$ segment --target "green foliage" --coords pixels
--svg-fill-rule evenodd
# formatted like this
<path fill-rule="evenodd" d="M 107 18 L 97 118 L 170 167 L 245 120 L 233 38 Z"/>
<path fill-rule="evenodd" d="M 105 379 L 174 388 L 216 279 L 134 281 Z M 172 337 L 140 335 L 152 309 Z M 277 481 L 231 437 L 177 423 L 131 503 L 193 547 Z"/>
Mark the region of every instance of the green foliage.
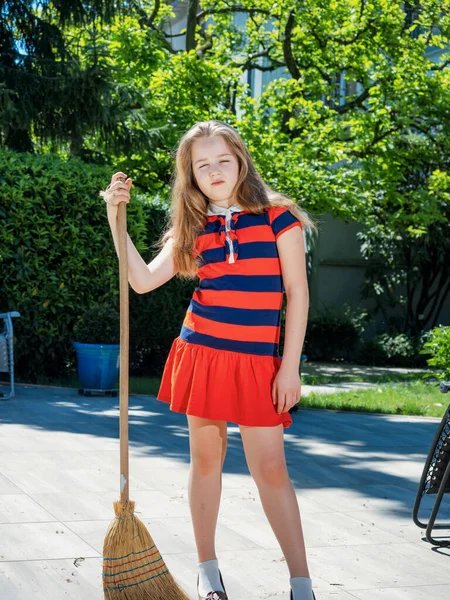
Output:
<path fill-rule="evenodd" d="M 363 330 L 363 322 L 366 317 L 365 312 L 355 315 L 347 305 L 343 310 L 330 305 L 325 305 L 318 309 L 314 309 L 310 311 L 304 345 L 304 353 L 308 356 L 308 360 L 332 361 L 345 359 L 349 360 L 352 356 L 359 339 L 359 335 Z"/>
<path fill-rule="evenodd" d="M 105 304 L 99 304 L 93 306 L 84 313 L 75 324 L 73 331 L 74 341 L 90 344 L 120 344 L 120 313 L 114 308 Z"/>
<path fill-rule="evenodd" d="M 74 327 L 81 315 L 94 305 L 103 304 L 119 311 L 119 290 L 118 261 L 107 219 L 105 204 L 97 193 L 110 182 L 112 169 L 89 166 L 77 159 L 62 161 L 52 156 L 34 156 L 1 150 L 0 155 L 0 272 L 0 311 L 19 310 L 22 319 L 15 326 L 15 365 L 17 374 L 31 382 L 40 374 L 60 376 L 74 370 L 75 355 L 71 342 L 75 340 Z M 183 303 L 180 299 L 186 297 L 187 284 L 174 280 L 162 288 L 144 296 L 130 292 L 130 368 L 146 365 L 148 372 L 161 367 L 161 357 L 167 354 L 172 338 L 178 335 L 183 316 Z M 167 221 L 167 208 L 158 200 L 153 201 L 136 192 L 127 208 L 127 225 L 130 236 L 143 256 L 154 251 L 153 245 Z M 154 357 L 155 361 L 150 366 L 148 356 Z"/>
<path fill-rule="evenodd" d="M 182 323 L 193 292 L 194 285 L 192 281 L 173 278 L 162 286 L 144 295 L 133 294 L 130 304 L 130 370 L 135 375 L 161 375 L 169 352 L 174 339 L 179 335 Z"/>
<path fill-rule="evenodd" d="M 131 293 L 130 300 L 130 372 L 135 375 L 161 375 L 171 346 L 175 338 L 179 335 L 182 323 L 194 289 L 196 281 L 175 277 L 163 285 L 146 294 L 139 294 Z M 169 211 L 167 205 L 158 198 L 150 200 L 134 195 L 130 204 L 135 200 L 141 202 L 145 219 L 147 223 L 144 240 L 145 247 L 149 249 L 153 248 L 169 218 Z"/>
<path fill-rule="evenodd" d="M 29 319 L 20 361 L 37 369 L 71 365 L 67 339 L 76 317 L 95 300 L 118 301 L 117 258 L 97 194 L 115 170 L 124 170 L 155 202 L 167 202 L 176 142 L 195 121 L 216 117 L 238 127 L 261 173 L 272 187 L 293 197 L 314 213 L 330 212 L 341 219 L 357 220 L 367 226 L 361 248 L 366 257 L 378 257 L 382 270 L 369 272 L 366 294 L 388 298 L 381 310 L 404 307 L 403 323 L 392 323 L 392 329 L 417 335 L 426 317 L 433 324 L 449 286 L 433 297 L 426 279 L 450 264 L 447 253 L 445 225 L 448 221 L 450 133 L 450 69 L 446 68 L 450 35 L 450 0 L 431 0 L 413 5 L 396 0 L 303 0 L 300 8 L 292 1 L 246 0 L 238 6 L 250 9 L 246 14 L 222 0 L 200 0 L 198 16 L 186 22 L 186 40 L 167 34 L 167 21 L 174 15 L 172 3 L 164 0 L 156 5 L 149 0 L 126 5 L 86 1 L 82 17 L 74 4 L 34 3 L 27 1 L 11 7 L 9 28 L 0 42 L 0 145 L 82 157 L 91 163 L 115 166 L 111 169 L 61 162 L 46 175 L 38 164 L 52 164 L 52 158 L 17 158 L 13 165 L 0 159 L 0 208 L 8 218 L 2 234 L 0 301 L 20 305 Z M 130 304 L 137 302 L 135 341 L 140 340 L 136 368 L 152 369 L 160 360 L 151 348 L 165 348 L 179 321 L 188 291 L 174 285 L 141 297 L 132 294 Z M 137 197 L 130 207 L 130 233 L 140 250 L 149 250 L 154 229 L 151 219 L 157 209 Z M 245 81 L 258 75 L 264 81 L 263 95 L 253 97 Z M 158 310 L 170 304 L 173 320 L 157 319 Z M 345 96 L 340 94 L 338 80 L 344 76 L 348 86 Z M 422 294 L 415 305 L 410 301 L 419 286 Z M 18 54 L 18 47 L 29 49 L 26 59 Z M 406 286 L 406 302 L 396 290 Z M 115 18 L 112 5 L 123 10 Z"/>
<path fill-rule="evenodd" d="M 79 93 L 66 93 L 63 104 L 59 93 L 52 93 L 52 103 L 39 118 L 42 125 L 33 141 L 42 149 L 50 138 L 52 150 L 76 152 L 88 160 L 113 164 L 133 176 L 151 194 L 167 197 L 173 151 L 180 136 L 196 121 L 216 117 L 237 126 L 246 141 L 258 167 L 270 185 L 300 201 L 312 212 L 332 212 L 337 218 L 367 220 L 378 207 L 380 194 L 393 199 L 389 215 L 419 236 L 429 224 L 442 218 L 434 190 L 443 199 L 445 182 L 439 174 L 445 172 L 438 168 L 413 198 L 398 193 L 399 155 L 395 147 L 396 140 L 415 132 L 448 153 L 448 107 L 450 100 L 449 70 L 444 68 L 447 51 L 433 59 L 426 51 L 444 49 L 450 40 L 450 1 L 430 0 L 414 8 L 398 0 L 303 0 L 300 11 L 291 1 L 245 0 L 236 11 L 227 1 L 200 0 L 196 17 L 186 21 L 186 38 L 170 35 L 167 25 L 175 15 L 171 1 L 155 3 L 148 0 L 124 6 L 115 18 L 109 2 L 105 4 L 106 18 L 99 20 L 100 7 L 92 1 L 82 26 L 77 19 L 68 19 L 60 31 L 72 61 L 90 76 L 78 87 L 92 98 L 82 106 Z M 252 97 L 244 80 L 258 76 L 264 80 L 263 95 Z M 345 96 L 340 95 L 339 80 L 342 75 L 348 84 Z M 57 123 L 66 115 L 54 135 L 55 105 L 59 103 Z M 15 107 L 6 101 L 14 89 L 12 82 L 5 91 L 5 106 Z M 35 117 L 31 114 L 23 127 L 28 131 Z M 52 17 L 59 24 L 60 4 Z M 70 133 L 71 147 L 67 150 L 65 132 Z M 403 211 L 413 201 L 414 211 Z M 74 127 L 67 127 L 67 114 Z M 5 113 L 6 123 L 14 115 Z M 390 231 L 391 217 L 385 223 Z M 187 8 L 184 1 L 177 9 Z"/>
<path fill-rule="evenodd" d="M 450 289 L 450 238 L 448 234 L 448 222 L 450 218 L 449 192 L 450 186 L 449 133 L 436 131 L 433 140 L 415 135 L 406 136 L 396 140 L 389 152 L 391 156 L 389 174 L 384 177 L 384 189 L 379 190 L 378 196 L 365 220 L 366 227 L 358 236 L 361 242 L 361 253 L 367 259 L 371 259 L 361 292 L 363 298 L 373 298 L 376 306 L 375 312 L 381 312 L 391 331 L 403 332 L 415 338 L 423 330 L 435 325 L 441 309 Z M 367 177 L 374 186 L 379 186 L 377 159 L 371 159 L 368 163 L 374 165 L 373 174 Z"/>
<path fill-rule="evenodd" d="M 372 340 L 365 342 L 359 350 L 356 359 L 359 364 L 364 364 L 376 366 L 422 367 L 427 364 L 420 355 L 420 350 L 423 344 L 425 338 L 421 337 L 419 340 L 415 340 L 404 334 L 399 334 L 393 335 L 386 333 L 376 335 Z"/>
<path fill-rule="evenodd" d="M 120 109 L 118 105 L 111 105 L 112 74 L 105 64 L 101 46 L 91 39 L 87 48 L 76 47 L 79 37 L 78 32 L 88 23 L 108 22 L 123 11 L 123 3 L 116 0 L 96 0 L 63 2 L 47 0 L 37 3 L 30 0 L 21 0 L 17 2 L 2 2 L 2 34 L 0 38 L 0 137 L 2 145 L 20 152 L 34 151 L 36 143 L 58 145 L 69 144 L 71 155 L 80 154 L 85 136 L 95 129 L 110 126 Z M 70 49 L 68 30 L 72 24 L 76 30 L 75 52 Z M 83 67 L 79 57 L 81 50 L 85 57 Z"/>
<path fill-rule="evenodd" d="M 430 356 L 427 360 L 428 365 L 437 367 L 440 376 L 442 376 L 446 381 L 450 381 L 450 327 L 440 325 L 432 330 L 428 339 L 423 346 L 422 354 Z"/>
<path fill-rule="evenodd" d="M 28 154 L 17 154 L 2 150 L 0 156 L 0 219 L 2 223 L 0 234 L 0 268 L 2 275 L 0 282 L 0 305 L 5 310 L 19 310 L 22 317 L 17 327 L 15 348 L 17 372 L 26 372 L 31 378 L 38 372 L 52 371 L 56 373 L 63 373 L 70 362 L 72 331 L 77 318 L 96 302 L 103 302 L 118 307 L 117 258 L 106 216 L 106 206 L 97 193 L 110 182 L 111 170 L 89 166 L 77 159 L 62 161 L 50 156 L 35 156 Z M 144 228 L 141 206 L 137 204 L 128 208 L 129 234 L 138 241 L 143 238 Z"/>

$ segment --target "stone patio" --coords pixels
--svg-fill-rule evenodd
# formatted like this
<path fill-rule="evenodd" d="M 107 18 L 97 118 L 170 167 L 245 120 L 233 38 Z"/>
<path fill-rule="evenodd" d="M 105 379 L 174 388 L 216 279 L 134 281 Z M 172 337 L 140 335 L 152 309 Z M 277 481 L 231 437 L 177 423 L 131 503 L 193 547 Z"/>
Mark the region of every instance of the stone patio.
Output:
<path fill-rule="evenodd" d="M 424 539 L 424 531 L 412 524 L 412 510 L 423 465 L 440 419 L 301 409 L 293 414 L 294 424 L 285 431 L 285 446 L 290 476 L 298 496 L 313 586 L 317 600 L 448 600 L 450 596 L 450 548 L 435 549 Z M 119 498 L 118 398 L 78 396 L 77 390 L 16 384 L 16 397 L 0 403 L 0 596 L 1 600 L 102 600 L 102 546 L 106 530 L 113 517 L 113 502 Z M 138 516 L 144 521 L 172 574 L 192 599 L 196 600 L 196 551 L 187 495 L 189 444 L 186 418 L 150 396 L 131 395 L 130 400 L 130 497 L 135 500 Z M 227 454 L 224 467 L 222 496 L 216 539 L 216 552 L 230 600 L 289 599 L 289 573 L 283 556 L 262 509 L 256 487 L 247 468 L 238 426 L 229 422 Z M 445 495 L 439 521 L 450 521 L 450 502 Z M 434 536 L 450 539 L 450 530 L 440 530 Z M 434 495 L 424 501 L 424 509 L 433 505 Z"/>

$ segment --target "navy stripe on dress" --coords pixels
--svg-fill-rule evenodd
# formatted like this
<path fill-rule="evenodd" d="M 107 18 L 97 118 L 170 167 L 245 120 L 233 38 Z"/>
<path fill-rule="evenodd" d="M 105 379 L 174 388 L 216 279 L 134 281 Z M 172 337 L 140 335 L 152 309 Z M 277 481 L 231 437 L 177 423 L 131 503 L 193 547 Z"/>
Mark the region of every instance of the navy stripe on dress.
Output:
<path fill-rule="evenodd" d="M 214 278 L 206 278 L 200 281 L 200 286 L 202 289 L 225 290 L 229 290 L 255 292 L 284 292 L 284 286 L 281 274 L 279 275 L 226 275 Z"/>
<path fill-rule="evenodd" d="M 248 242 L 239 244 L 239 259 L 268 258 L 278 258 L 279 256 L 276 243 L 275 241 L 268 241 L 270 242 L 260 241 L 262 242 L 256 241 L 258 242 Z"/>
<path fill-rule="evenodd" d="M 202 265 L 226 261 L 226 249 L 225 245 L 220 247 L 207 250 L 200 252 L 199 257 L 202 261 Z"/>
<path fill-rule="evenodd" d="M 236 352 L 263 355 L 278 356 L 278 344 L 266 342 L 248 342 L 225 339 L 198 333 L 190 329 L 183 325 L 180 334 L 180 338 L 187 342 L 210 347 L 221 350 L 235 351 Z"/>
<path fill-rule="evenodd" d="M 219 218 L 218 217 L 212 221 L 208 221 L 204 229 L 199 232 L 198 236 L 204 235 L 212 233 L 217 232 L 222 223 L 221 222 Z"/>
<path fill-rule="evenodd" d="M 276 242 L 254 242 L 238 243 L 236 239 L 233 242 L 233 248 L 235 253 L 239 253 L 239 259 L 275 258 L 279 257 Z M 199 254 L 203 262 L 202 265 L 204 265 L 224 261 L 226 260 L 226 249 L 224 245 L 222 247 L 206 250 Z"/>
<path fill-rule="evenodd" d="M 279 324 L 279 319 L 280 311 L 277 309 L 254 309 L 234 308 L 218 306 L 203 305 L 192 299 L 189 308 L 191 312 L 203 318 L 218 322 L 238 325 L 259 326 L 272 326 L 277 327 Z"/>
<path fill-rule="evenodd" d="M 276 235 L 280 232 L 285 228 L 295 222 L 299 222 L 299 220 L 288 210 L 285 211 L 278 216 L 272 221 L 272 229 L 275 235 Z"/>
<path fill-rule="evenodd" d="M 261 226 L 266 225 L 270 226 L 270 221 L 267 211 L 261 214 L 241 214 L 238 219 L 236 223 L 236 230 L 243 229 L 252 226 Z"/>

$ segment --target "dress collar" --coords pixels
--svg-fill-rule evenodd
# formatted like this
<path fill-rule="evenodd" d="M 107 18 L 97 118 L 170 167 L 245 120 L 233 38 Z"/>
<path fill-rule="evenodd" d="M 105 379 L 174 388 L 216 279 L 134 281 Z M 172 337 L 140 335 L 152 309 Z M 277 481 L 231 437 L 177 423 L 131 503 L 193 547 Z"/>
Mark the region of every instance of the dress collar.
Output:
<path fill-rule="evenodd" d="M 207 211 L 207 215 L 220 215 L 218 214 L 225 215 L 230 214 L 234 212 L 239 212 L 244 210 L 237 202 L 231 206 L 227 208 L 220 206 L 211 202 L 208 202 Z"/>

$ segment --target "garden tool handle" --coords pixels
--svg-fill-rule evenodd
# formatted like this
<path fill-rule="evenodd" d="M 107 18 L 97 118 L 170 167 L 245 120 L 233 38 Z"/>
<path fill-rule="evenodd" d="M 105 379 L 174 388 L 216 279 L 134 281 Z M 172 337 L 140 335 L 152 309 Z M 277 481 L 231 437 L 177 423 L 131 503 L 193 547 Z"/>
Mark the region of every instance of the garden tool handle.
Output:
<path fill-rule="evenodd" d="M 118 232 L 119 264 L 120 302 L 120 390 L 120 482 L 121 503 L 123 503 L 129 500 L 129 458 L 128 435 L 128 397 L 129 389 L 128 385 L 129 373 L 129 295 L 128 272 L 127 237 L 127 227 L 126 206 L 126 202 L 119 202 L 118 209 L 118 217 L 117 228 Z"/>

